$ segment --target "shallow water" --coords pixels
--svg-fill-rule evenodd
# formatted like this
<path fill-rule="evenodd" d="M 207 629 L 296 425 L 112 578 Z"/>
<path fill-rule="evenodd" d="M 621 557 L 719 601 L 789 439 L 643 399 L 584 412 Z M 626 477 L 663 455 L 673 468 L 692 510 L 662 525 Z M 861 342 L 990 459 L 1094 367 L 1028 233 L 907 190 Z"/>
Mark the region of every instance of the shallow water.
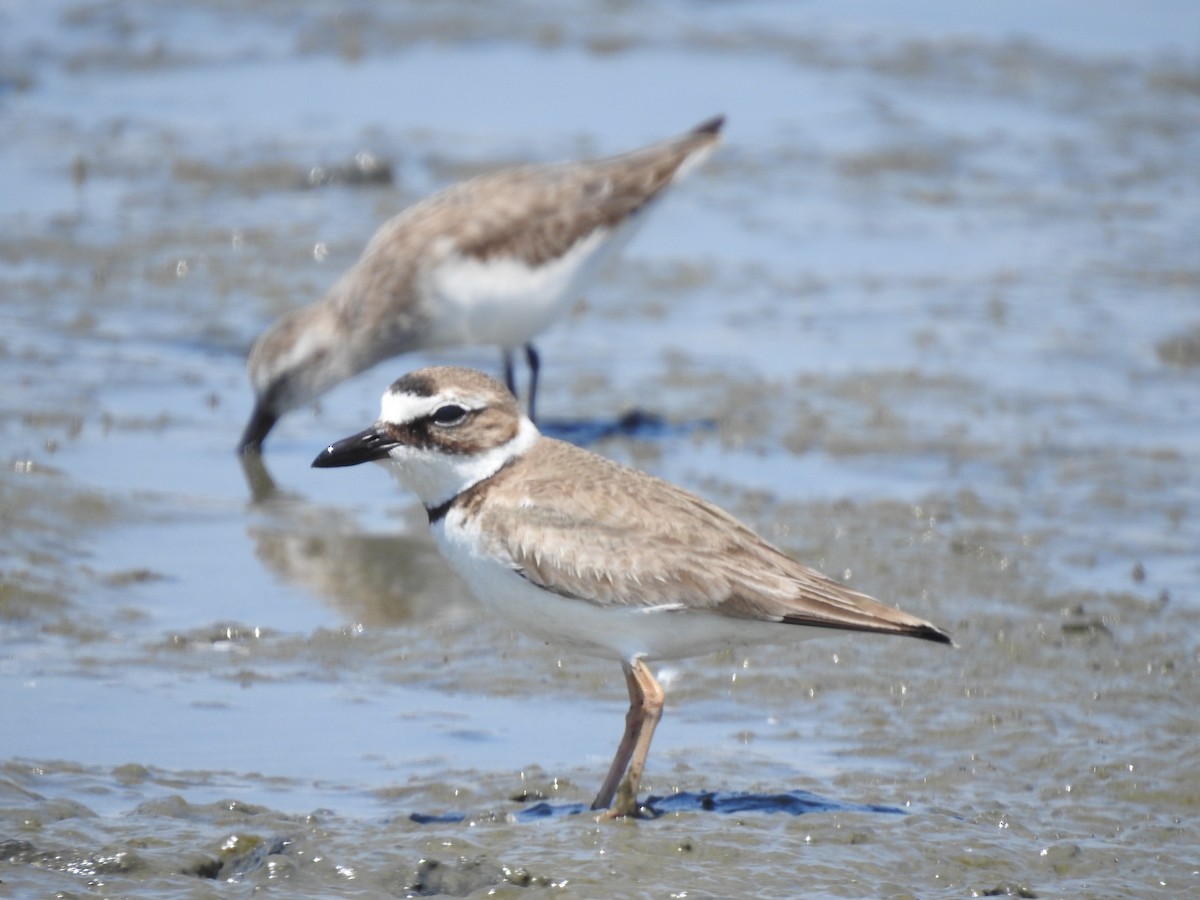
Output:
<path fill-rule="evenodd" d="M 0 4 L 0 745 L 0 886 L 11 894 L 385 896 L 556 891 L 573 896 L 1194 896 L 1200 881 L 1192 823 L 1200 809 L 1200 646 L 1192 623 L 1200 606 L 1200 257 L 1200 14 L 1190 2 L 1013 4 L 986 10 L 955 3 L 554 4 L 500 17 L 473 3 L 84 4 Z M 433 551 L 418 507 L 376 468 L 311 471 L 318 449 L 372 421 L 381 389 L 401 372 L 437 359 L 497 371 L 499 355 L 486 348 L 390 361 L 284 421 L 266 446 L 273 491 L 255 490 L 231 451 L 251 406 L 243 355 L 274 315 L 321 294 L 384 218 L 449 180 L 508 164 L 619 151 L 684 129 L 719 111 L 730 117 L 723 149 L 661 208 L 571 316 L 543 337 L 543 414 L 554 423 L 604 423 L 637 408 L 668 426 L 597 438 L 593 448 L 710 495 L 798 557 L 951 630 L 958 650 L 848 636 L 680 662 L 661 672 L 670 694 L 644 787 L 665 801 L 656 820 L 605 824 L 571 812 L 592 798 L 620 732 L 625 687 L 615 664 L 556 655 L 478 611 Z M 711 793 L 806 800 L 789 814 L 705 806 Z"/>

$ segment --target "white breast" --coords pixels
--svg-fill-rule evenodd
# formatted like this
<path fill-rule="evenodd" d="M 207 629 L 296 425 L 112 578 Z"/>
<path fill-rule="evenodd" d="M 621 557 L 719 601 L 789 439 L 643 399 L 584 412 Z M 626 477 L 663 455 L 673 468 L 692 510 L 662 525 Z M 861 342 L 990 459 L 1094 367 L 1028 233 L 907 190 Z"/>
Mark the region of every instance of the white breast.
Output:
<path fill-rule="evenodd" d="M 484 262 L 452 252 L 430 271 L 426 285 L 432 297 L 432 340 L 437 343 L 492 344 L 510 348 L 522 346 L 564 314 L 585 280 L 624 242 L 612 241 L 613 233 L 606 229 L 598 229 L 577 242 L 562 256 L 537 266 L 530 266 L 517 257 L 499 257 Z"/>

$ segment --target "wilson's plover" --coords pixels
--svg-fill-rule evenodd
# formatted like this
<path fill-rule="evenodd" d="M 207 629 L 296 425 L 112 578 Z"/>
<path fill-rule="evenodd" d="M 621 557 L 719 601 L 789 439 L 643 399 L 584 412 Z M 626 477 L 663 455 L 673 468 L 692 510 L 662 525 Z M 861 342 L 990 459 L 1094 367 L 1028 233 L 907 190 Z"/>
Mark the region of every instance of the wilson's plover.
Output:
<path fill-rule="evenodd" d="M 240 442 L 241 452 L 256 452 L 280 416 L 312 401 L 337 384 L 390 357 L 412 350 L 466 344 L 490 344 L 502 347 L 506 383 L 515 394 L 513 351 L 523 347 L 531 375 L 528 397 L 529 416 L 534 419 L 539 359 L 531 340 L 564 313 L 586 278 L 625 244 L 636 226 L 669 186 L 700 164 L 717 147 L 724 119 L 720 115 L 679 136 L 621 155 L 590 161 L 509 169 L 455 184 L 419 202 L 385 223 L 373 236 L 360 258 L 316 303 L 288 313 L 261 335 L 249 354 L 248 369 L 257 400 Z"/>
<path fill-rule="evenodd" d="M 383 396 L 381 418 L 363 432 L 330 445 L 312 462 L 314 467 L 336 467 L 383 460 L 424 505 L 437 546 L 478 598 L 518 629 L 583 653 L 621 661 L 631 698 L 624 735 L 592 808 L 623 816 L 638 812 L 637 791 L 665 696 L 645 662 L 688 657 L 757 642 L 787 642 L 831 629 L 903 635 L 949 644 L 949 636 L 934 625 L 856 592 L 789 558 L 729 514 L 686 490 L 567 443 L 542 436 L 511 393 L 497 381 L 475 370 L 434 366 L 397 379 Z"/>

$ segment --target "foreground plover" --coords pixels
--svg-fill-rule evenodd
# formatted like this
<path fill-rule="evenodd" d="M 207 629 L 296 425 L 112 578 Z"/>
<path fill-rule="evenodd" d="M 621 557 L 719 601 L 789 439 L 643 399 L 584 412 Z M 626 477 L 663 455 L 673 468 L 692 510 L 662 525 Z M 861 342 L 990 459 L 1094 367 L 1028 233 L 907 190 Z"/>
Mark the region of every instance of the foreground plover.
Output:
<path fill-rule="evenodd" d="M 724 511 L 679 487 L 564 442 L 542 436 L 511 393 L 497 381 L 475 370 L 434 366 L 398 379 L 383 396 L 381 418 L 363 432 L 330 445 L 312 462 L 314 467 L 336 467 L 383 460 L 424 505 L 438 547 L 476 596 L 518 629 L 585 654 L 620 660 L 631 697 L 625 732 L 592 807 L 619 816 L 638 812 L 637 790 L 665 696 L 645 661 L 689 657 L 749 643 L 787 642 L 831 629 L 902 635 L 950 644 L 948 635 L 933 625 L 848 588 L 791 559 Z"/>
<path fill-rule="evenodd" d="M 717 147 L 724 118 L 718 116 L 679 136 L 625 154 L 592 161 L 514 168 L 455 184 L 419 202 L 385 223 L 374 235 L 358 261 L 315 303 L 284 315 L 256 341 L 247 364 L 257 401 L 239 444 L 242 452 L 256 452 L 280 416 L 313 400 L 337 384 L 387 358 L 416 349 L 466 344 L 488 344 L 502 347 L 506 383 L 515 392 L 513 353 L 523 346 L 531 375 L 528 397 L 529 417 L 534 418 L 539 359 L 531 340 L 565 312 L 584 280 L 621 246 L 667 188 L 702 162 Z"/>

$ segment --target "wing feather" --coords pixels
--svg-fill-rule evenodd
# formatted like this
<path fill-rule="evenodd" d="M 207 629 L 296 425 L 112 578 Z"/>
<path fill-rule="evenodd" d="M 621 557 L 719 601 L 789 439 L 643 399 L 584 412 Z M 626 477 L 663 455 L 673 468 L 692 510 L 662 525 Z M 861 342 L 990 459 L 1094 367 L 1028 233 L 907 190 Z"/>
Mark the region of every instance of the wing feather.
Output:
<path fill-rule="evenodd" d="M 733 517 L 699 497 L 649 475 L 622 466 L 565 443 L 543 438 L 527 455 L 503 473 L 503 481 L 490 486 L 487 505 L 478 508 L 483 533 L 495 535 L 492 551 L 506 557 L 521 575 L 547 591 L 603 606 L 703 609 L 737 617 L 843 629 L 910 633 L 942 641 L 944 636 L 931 625 L 851 589 L 791 559 Z M 586 485 L 586 490 L 571 490 L 578 482 Z"/>

